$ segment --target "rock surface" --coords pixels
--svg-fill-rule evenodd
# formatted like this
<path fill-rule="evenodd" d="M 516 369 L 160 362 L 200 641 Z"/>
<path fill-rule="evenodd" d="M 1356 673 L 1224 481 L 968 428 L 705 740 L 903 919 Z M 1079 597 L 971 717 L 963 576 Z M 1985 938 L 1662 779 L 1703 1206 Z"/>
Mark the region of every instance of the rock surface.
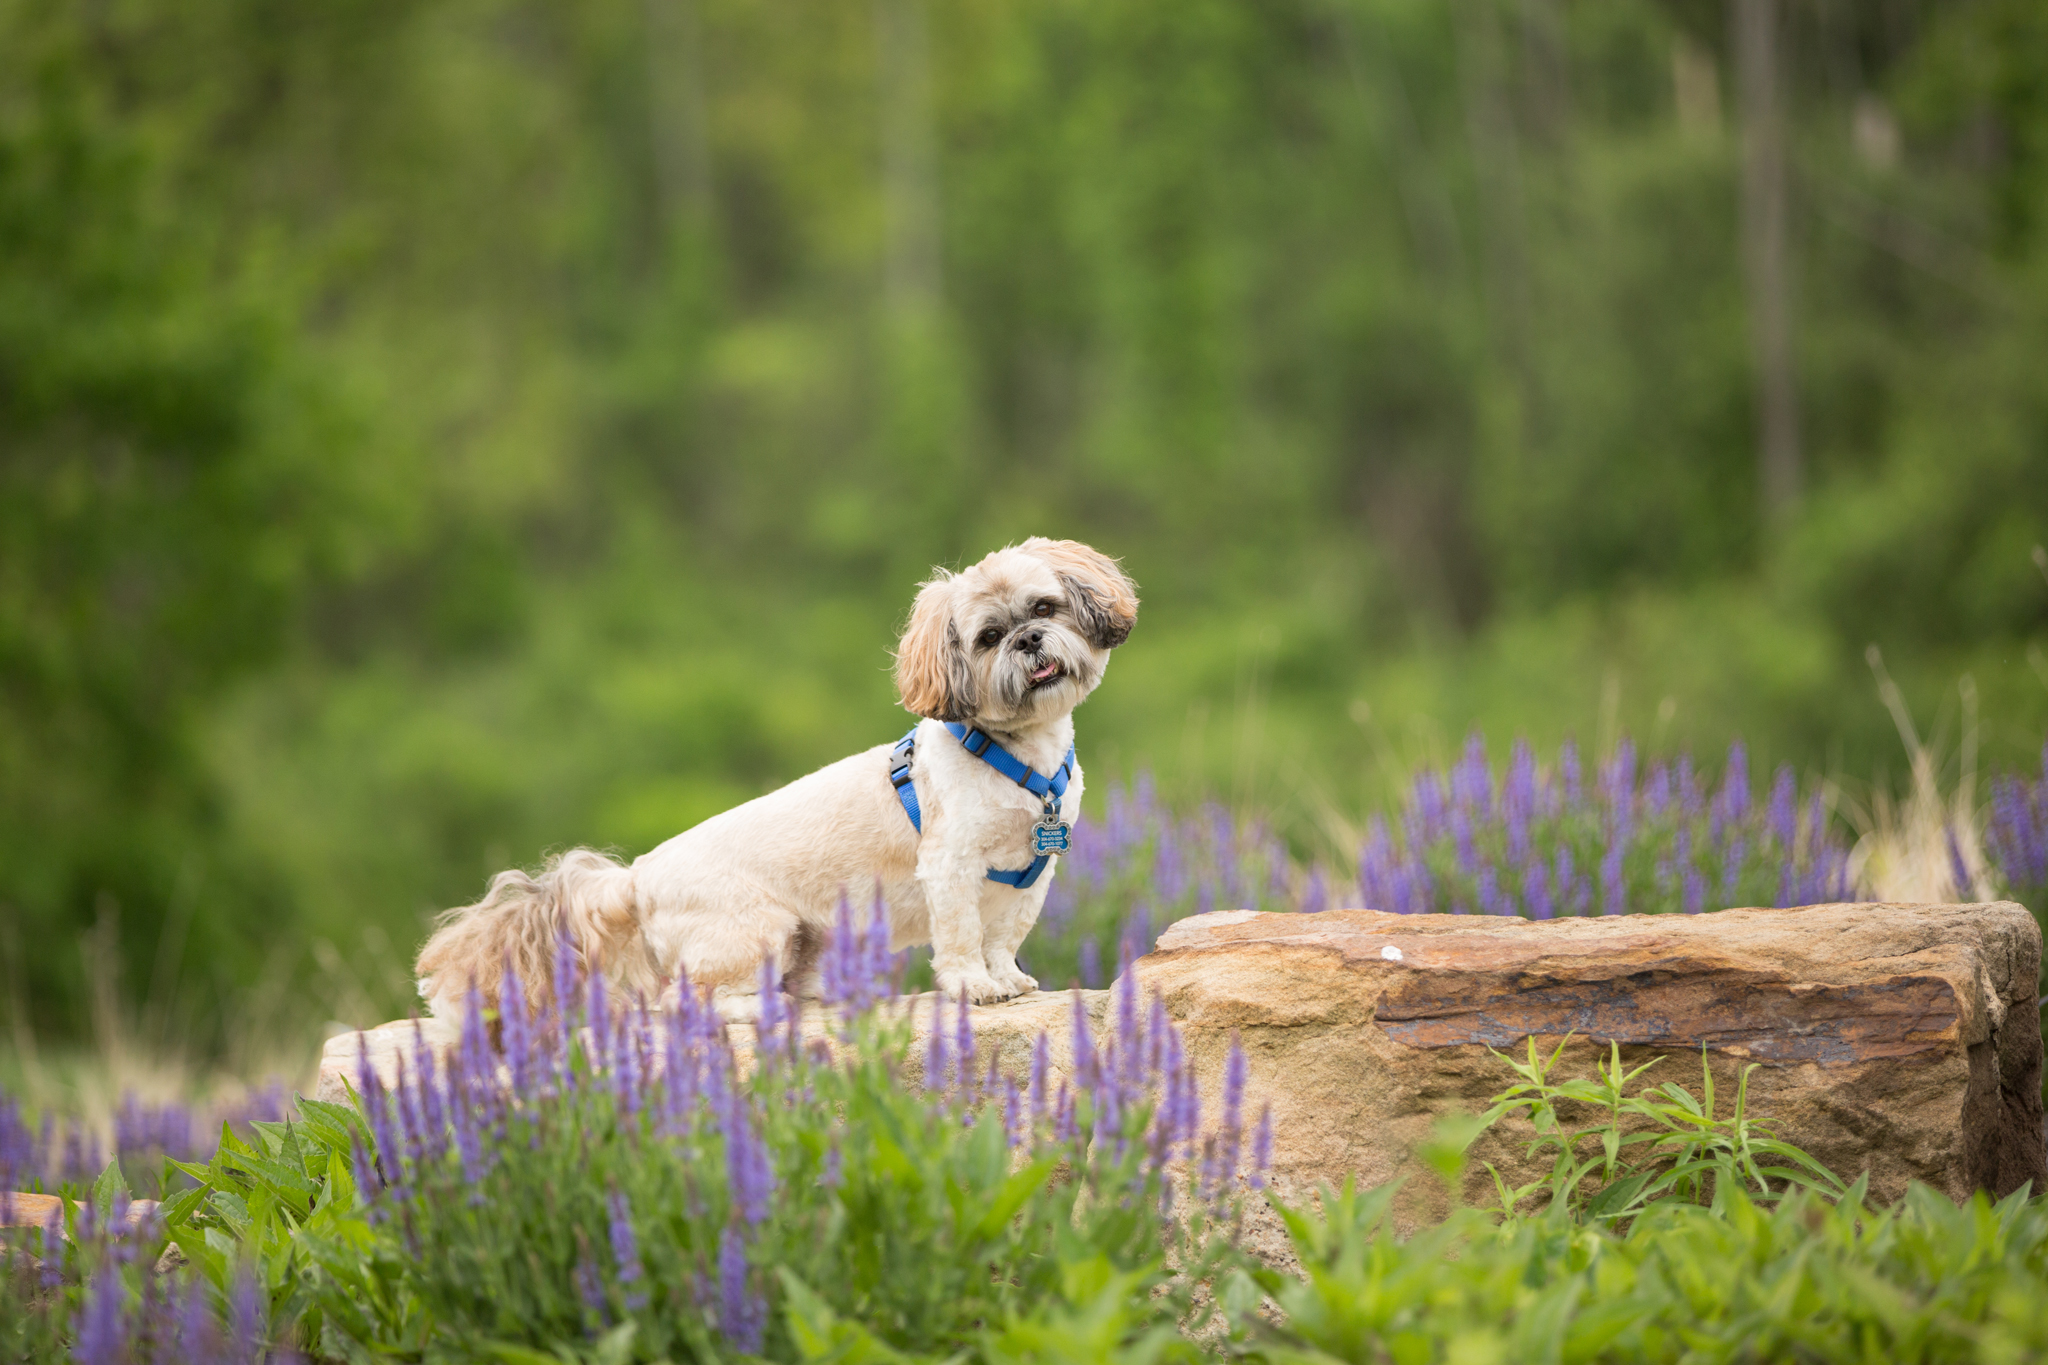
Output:
<path fill-rule="evenodd" d="M 1981 1186 L 2001 1196 L 2028 1181 L 2048 1190 L 2040 1090 L 2042 1047 L 2035 996 L 2042 937 L 2031 915 L 2015 904 L 1857 905 L 1550 921 L 1333 911 L 1315 915 L 1221 912 L 1176 923 L 1133 969 L 1146 996 L 1158 991 L 1183 1033 L 1212 1112 L 1231 1038 L 1240 1037 L 1250 1065 L 1246 1112 L 1271 1102 L 1276 1120 L 1275 1183 L 1285 1197 L 1353 1174 L 1362 1185 L 1414 1175 L 1401 1222 L 1426 1216 L 1437 1193 L 1411 1154 L 1438 1116 L 1455 1108 L 1477 1113 L 1514 1078 L 1489 1049 L 1507 1050 L 1532 1035 L 1551 1048 L 1570 1036 L 1557 1077 L 1589 1076 L 1613 1040 L 1631 1065 L 1664 1057 L 1636 1086 L 1675 1081 L 1700 1094 L 1702 1049 L 1724 1114 L 1748 1065 L 1748 1111 L 1849 1179 L 1868 1170 L 1874 1197 L 1891 1201 L 1915 1178 L 1960 1199 Z M 1072 996 L 1041 994 L 969 1011 L 981 1054 L 1021 1080 L 1039 1031 L 1050 1033 L 1055 1073 L 1068 1065 Z M 416 1036 L 412 1022 L 331 1039 L 321 1069 L 319 1097 L 340 1100 L 358 1065 L 358 1037 L 388 1084 Z M 1488 1160 L 1514 1179 L 1534 1177 L 1521 1151 L 1530 1133 L 1502 1124 L 1475 1144 L 1469 1194 L 1480 1197 Z M 1109 993 L 1080 992 L 1081 1005 L 1099 1031 Z M 907 1001 L 920 1040 L 930 1025 L 932 997 Z M 439 1049 L 453 1044 L 452 1030 L 428 1020 L 417 1035 Z M 733 1025 L 735 1047 L 751 1047 L 752 1029 Z M 826 1023 L 813 1008 L 805 1032 L 822 1037 Z"/>
<path fill-rule="evenodd" d="M 2032 916 L 2015 904 L 1857 905 L 1550 921 L 1338 911 L 1312 916 L 1225 912 L 1176 923 L 1135 967 L 1146 993 L 1159 992 L 1209 1077 L 1219 1075 L 1230 1035 L 1240 1035 L 1250 1063 L 1249 1103 L 1272 1102 L 1277 1122 L 1276 1174 L 1283 1189 L 1354 1173 L 1364 1185 L 1419 1171 L 1409 1154 L 1439 1114 L 1456 1107 L 1477 1113 L 1513 1079 L 1488 1049 L 1506 1050 L 1532 1035 L 1552 1048 L 1570 1034 L 1558 1076 L 1589 1076 L 1613 1040 L 1631 1065 L 1665 1057 L 1637 1086 L 1675 1081 L 1700 1094 L 1703 1049 L 1724 1115 L 1749 1064 L 1748 1111 L 1849 1179 L 1868 1170 L 1874 1197 L 1891 1201 L 1915 1178 L 1960 1199 L 1980 1187 L 2002 1196 L 2026 1182 L 2048 1189 L 2040 1094 L 2042 1046 L 2035 996 L 2042 937 Z M 1519 1134 L 1504 1125 L 1481 1138 L 1472 1155 L 1528 1180 Z"/>

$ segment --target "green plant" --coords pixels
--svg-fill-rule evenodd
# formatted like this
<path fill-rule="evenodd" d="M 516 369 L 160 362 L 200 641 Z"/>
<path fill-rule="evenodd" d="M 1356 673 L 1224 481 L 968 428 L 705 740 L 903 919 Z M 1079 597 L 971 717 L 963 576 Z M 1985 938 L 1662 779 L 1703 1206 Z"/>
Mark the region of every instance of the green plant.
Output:
<path fill-rule="evenodd" d="M 1722 1188 L 1741 1187 L 1756 1201 L 1770 1203 L 1799 1188 L 1833 1199 L 1847 1191 L 1842 1181 L 1804 1151 L 1777 1138 L 1773 1129 L 1749 1112 L 1747 1090 L 1754 1063 L 1743 1069 L 1730 1114 L 1718 1115 L 1713 1075 L 1702 1048 L 1702 1093 L 1699 1098 L 1673 1081 L 1629 1095 L 1626 1087 L 1664 1058 L 1625 1070 L 1615 1042 L 1592 1078 L 1551 1079 L 1569 1038 L 1544 1058 L 1530 1037 L 1525 1061 L 1495 1053 L 1521 1079 L 1496 1097 L 1483 1122 L 1488 1126 L 1509 1115 L 1526 1115 L 1538 1136 L 1528 1145 L 1528 1156 L 1551 1155 L 1551 1170 L 1527 1184 L 1513 1188 L 1490 1162 L 1501 1215 L 1512 1216 L 1530 1198 L 1583 1220 L 1609 1223 L 1633 1217 L 1653 1202 L 1669 1199 L 1708 1204 Z M 1591 1110 L 1597 1121 L 1571 1128 L 1565 1118 L 1577 1109 Z M 1635 1148 L 1640 1160 L 1624 1159 Z"/>

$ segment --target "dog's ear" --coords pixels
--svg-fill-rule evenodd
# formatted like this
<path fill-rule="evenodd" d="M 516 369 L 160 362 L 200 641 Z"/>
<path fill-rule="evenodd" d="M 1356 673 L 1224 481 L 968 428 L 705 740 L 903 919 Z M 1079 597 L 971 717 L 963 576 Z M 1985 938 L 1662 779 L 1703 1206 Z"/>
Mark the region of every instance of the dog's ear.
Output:
<path fill-rule="evenodd" d="M 1021 547 L 1052 565 L 1065 590 L 1069 605 L 1087 638 L 1098 648 L 1113 648 L 1124 643 L 1134 625 L 1139 603 L 1135 586 L 1113 559 L 1082 543 L 1033 537 Z"/>
<path fill-rule="evenodd" d="M 964 720 L 972 714 L 976 705 L 973 673 L 950 612 L 954 578 L 944 571 L 921 587 L 895 653 L 895 679 L 904 708 L 918 716 L 946 721 Z"/>

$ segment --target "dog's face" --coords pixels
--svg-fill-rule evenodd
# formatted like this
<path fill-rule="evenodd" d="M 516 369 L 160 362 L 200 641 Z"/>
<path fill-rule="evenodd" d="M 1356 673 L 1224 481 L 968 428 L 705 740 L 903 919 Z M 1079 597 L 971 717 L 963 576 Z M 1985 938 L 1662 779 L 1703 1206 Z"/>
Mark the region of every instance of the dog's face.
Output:
<path fill-rule="evenodd" d="M 1071 712 L 1100 681 L 1111 650 L 1124 641 L 1134 624 L 1138 602 L 1134 586 L 1111 559 L 1080 543 L 1036 538 L 998 551 L 958 575 L 943 572 L 922 587 L 896 653 L 896 678 L 904 707 L 917 715 L 1005 730 Z"/>

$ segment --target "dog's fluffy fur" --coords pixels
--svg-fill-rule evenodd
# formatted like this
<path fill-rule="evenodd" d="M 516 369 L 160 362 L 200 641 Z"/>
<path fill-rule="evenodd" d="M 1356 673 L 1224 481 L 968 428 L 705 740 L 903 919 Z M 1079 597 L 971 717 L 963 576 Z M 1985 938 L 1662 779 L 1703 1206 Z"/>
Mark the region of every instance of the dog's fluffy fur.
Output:
<path fill-rule="evenodd" d="M 420 991 L 436 1015 L 455 1019 L 472 984 L 492 1006 L 505 965 L 515 967 L 536 1010 L 548 1004 L 555 942 L 566 933 L 590 967 L 628 994 L 654 1000 L 678 979 L 719 988 L 728 1015 L 750 1014 L 761 964 L 771 956 L 789 990 L 817 994 L 817 953 L 830 933 L 843 895 L 860 902 L 879 886 L 895 948 L 930 942 L 940 989 L 980 1004 L 1028 992 L 1038 984 L 1018 968 L 1016 954 L 1043 906 L 1058 860 L 1026 891 L 985 879 L 987 868 L 1024 866 L 1041 802 L 964 749 L 940 722 L 976 725 L 1041 774 L 1054 772 L 1072 741 L 1071 711 L 1093 691 L 1136 619 L 1137 592 L 1113 560 L 1080 543 L 1036 538 L 995 552 L 959 575 L 941 571 L 921 587 L 896 652 L 896 680 L 904 707 L 920 717 L 912 772 L 924 816 L 922 837 L 913 830 L 889 780 L 891 743 L 855 754 L 677 835 L 629 865 L 582 847 L 553 858 L 539 875 L 499 873 L 481 902 L 447 912 L 416 962 Z M 1063 805 L 1068 819 L 1079 809 L 1084 782 L 1077 764 Z"/>

